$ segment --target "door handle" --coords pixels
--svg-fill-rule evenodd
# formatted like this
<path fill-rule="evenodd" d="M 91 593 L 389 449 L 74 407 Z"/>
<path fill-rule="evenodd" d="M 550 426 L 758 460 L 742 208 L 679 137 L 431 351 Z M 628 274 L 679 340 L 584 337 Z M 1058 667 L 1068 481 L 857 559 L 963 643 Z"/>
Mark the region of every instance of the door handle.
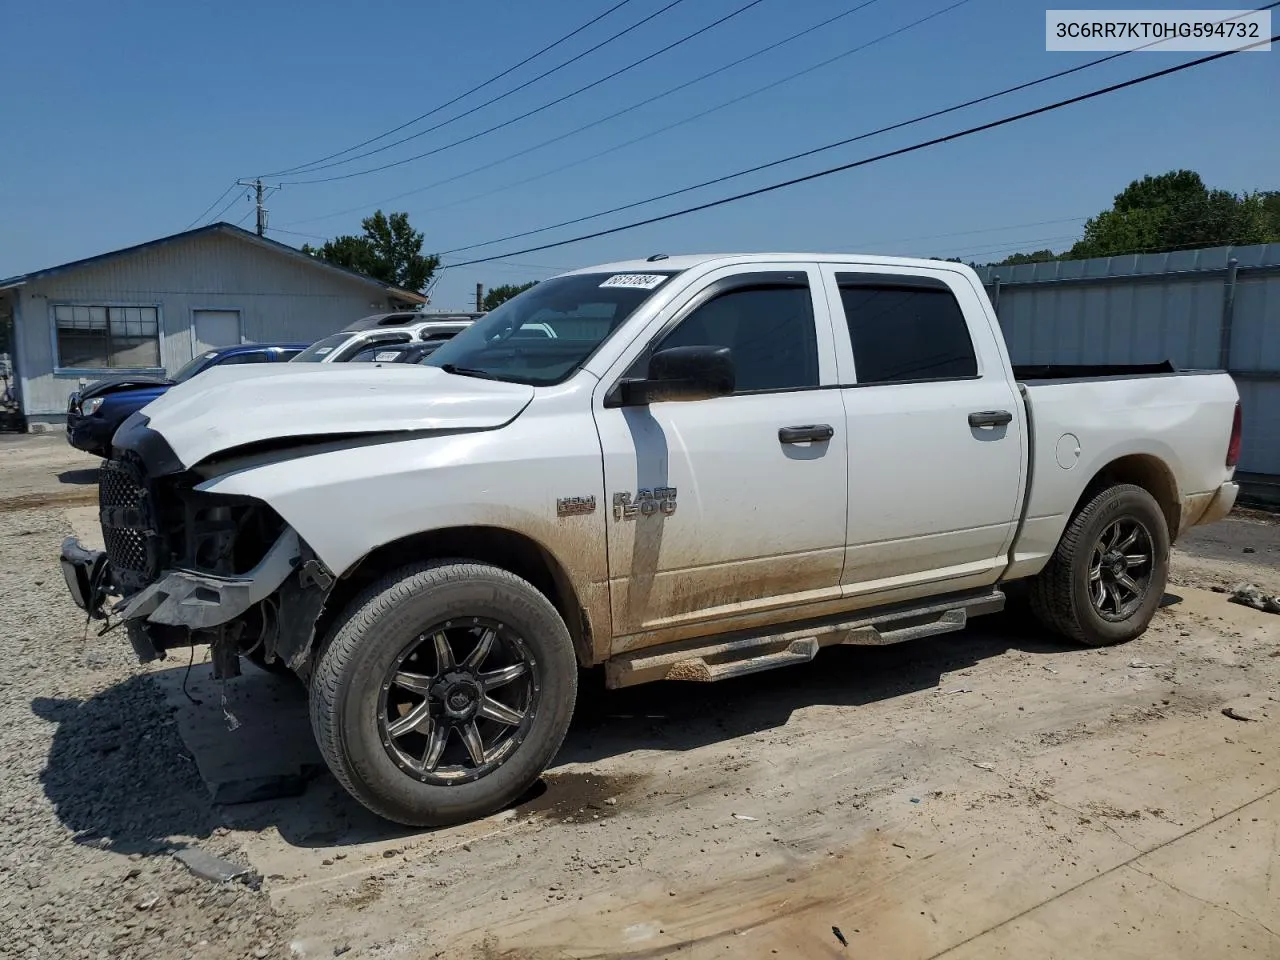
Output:
<path fill-rule="evenodd" d="M 993 427 L 1007 425 L 1012 421 L 1013 417 L 1011 412 L 1003 410 L 991 410 L 969 413 L 968 418 L 969 426 L 974 428 L 985 427 Z"/>
<path fill-rule="evenodd" d="M 806 425 L 783 427 L 778 430 L 778 437 L 780 442 L 786 444 L 809 442 L 822 442 L 829 441 L 834 435 L 834 429 L 828 424 L 813 424 Z"/>

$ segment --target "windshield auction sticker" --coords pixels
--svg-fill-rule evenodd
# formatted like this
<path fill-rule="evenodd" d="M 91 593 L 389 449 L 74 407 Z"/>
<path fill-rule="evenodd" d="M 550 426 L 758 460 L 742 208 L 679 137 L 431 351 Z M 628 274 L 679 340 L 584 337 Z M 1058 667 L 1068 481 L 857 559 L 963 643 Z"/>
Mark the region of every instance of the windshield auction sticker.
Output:
<path fill-rule="evenodd" d="M 1156 52 L 1232 51 L 1269 51 L 1271 47 L 1271 10 L 1085 10 L 1046 10 L 1046 51 L 1133 51 Z"/>
<path fill-rule="evenodd" d="M 600 288 L 621 287 L 635 288 L 647 290 L 653 290 L 667 279 L 667 275 L 625 274 L 618 274 L 610 277 L 600 284 Z"/>

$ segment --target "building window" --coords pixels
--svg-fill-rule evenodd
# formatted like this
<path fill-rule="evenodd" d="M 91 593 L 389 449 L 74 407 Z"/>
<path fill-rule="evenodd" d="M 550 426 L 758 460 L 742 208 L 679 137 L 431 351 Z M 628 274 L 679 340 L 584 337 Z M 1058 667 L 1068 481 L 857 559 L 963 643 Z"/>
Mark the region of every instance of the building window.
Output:
<path fill-rule="evenodd" d="M 106 369 L 110 368 L 151 369 L 160 367 L 158 308 L 154 306 L 112 306 L 56 304 L 53 308 L 56 334 L 58 366 L 62 368 Z"/>

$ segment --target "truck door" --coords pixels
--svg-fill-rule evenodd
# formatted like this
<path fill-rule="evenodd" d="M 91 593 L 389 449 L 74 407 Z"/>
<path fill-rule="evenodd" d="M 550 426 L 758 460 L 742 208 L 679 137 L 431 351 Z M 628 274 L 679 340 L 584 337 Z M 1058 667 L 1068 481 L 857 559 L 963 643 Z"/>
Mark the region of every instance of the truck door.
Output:
<path fill-rule="evenodd" d="M 837 388 L 831 323 L 816 266 L 781 264 L 756 271 L 740 266 L 713 273 L 675 300 L 651 325 L 596 390 L 595 411 L 604 456 L 610 588 L 615 637 L 629 635 L 622 649 L 712 630 L 710 624 L 781 606 L 790 607 L 839 598 L 844 553 L 847 471 L 843 405 Z M 645 376 L 649 355 L 658 348 L 697 345 L 728 346 L 737 369 L 734 395 L 690 402 L 657 402 L 644 406 L 609 406 L 603 399 L 620 378 Z"/>
<path fill-rule="evenodd" d="M 826 264 L 822 269 L 833 316 L 848 429 L 849 486 L 848 547 L 843 575 L 846 596 L 896 591 L 905 599 L 912 586 L 948 581 L 957 590 L 992 584 L 1003 568 L 1025 484 L 1026 432 L 1022 401 L 1012 382 L 999 335 L 988 318 L 979 292 L 958 273 L 945 271 L 883 272 L 883 268 Z"/>

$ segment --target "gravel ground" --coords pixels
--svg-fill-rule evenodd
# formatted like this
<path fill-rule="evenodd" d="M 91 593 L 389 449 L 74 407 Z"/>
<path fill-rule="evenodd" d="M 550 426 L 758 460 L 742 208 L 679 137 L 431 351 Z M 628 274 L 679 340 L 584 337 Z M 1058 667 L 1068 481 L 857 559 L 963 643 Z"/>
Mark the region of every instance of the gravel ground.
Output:
<path fill-rule="evenodd" d="M 373 821 L 326 776 L 298 797 L 236 807 L 213 807 L 155 681 L 116 633 L 98 638 L 68 600 L 55 559 L 77 503 L 92 502 L 92 464 L 54 438 L 0 443 L 0 657 L 9 668 L 0 677 L 0 958 L 428 957 L 509 960 L 827 956 L 986 960 L 987 956 L 1070 957 L 1280 955 L 1280 618 L 1231 604 L 1217 591 L 1243 580 L 1280 593 L 1280 531 L 1273 517 L 1248 513 L 1189 535 L 1174 554 L 1170 600 L 1142 639 L 1100 652 L 1057 643 L 1015 614 L 983 619 L 961 635 L 893 647 L 832 649 L 816 663 L 704 688 L 672 683 L 609 693 L 590 687 L 544 793 L 509 812 L 443 831 L 404 831 Z M 187 845 L 257 870 L 263 883 L 215 883 L 192 875 L 172 855 Z"/>
<path fill-rule="evenodd" d="M 0 956 L 32 958 L 287 957 L 288 920 L 272 912 L 265 895 L 238 881 L 220 885 L 195 877 L 171 855 L 187 844 L 236 860 L 235 842 L 220 826 L 159 695 L 118 634 L 98 638 L 68 601 L 55 561 L 60 542 L 69 531 L 59 509 L 10 509 L 0 500 L 0 658 L 0 752 L 6 771 L 0 779 Z"/>

